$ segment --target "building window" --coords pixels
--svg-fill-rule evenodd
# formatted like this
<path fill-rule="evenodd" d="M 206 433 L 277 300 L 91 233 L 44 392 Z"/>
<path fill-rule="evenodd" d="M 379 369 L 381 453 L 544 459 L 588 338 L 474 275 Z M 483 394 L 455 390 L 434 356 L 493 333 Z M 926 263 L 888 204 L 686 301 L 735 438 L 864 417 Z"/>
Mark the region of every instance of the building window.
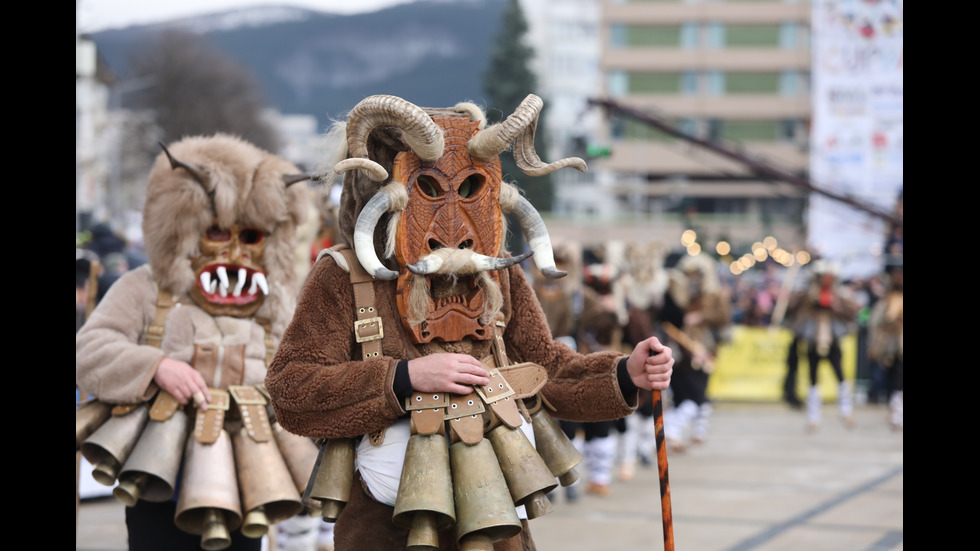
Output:
<path fill-rule="evenodd" d="M 781 124 L 777 121 L 726 120 L 721 123 L 721 134 L 724 139 L 737 142 L 742 142 L 761 141 L 768 142 L 777 141 L 780 135 L 781 129 Z"/>
<path fill-rule="evenodd" d="M 768 73 L 730 72 L 725 75 L 725 93 L 730 94 L 776 94 L 780 92 L 780 85 L 781 75 L 777 73 Z"/>
<path fill-rule="evenodd" d="M 611 24 L 609 31 L 609 39 L 610 47 L 614 49 L 621 49 L 626 47 L 628 38 L 628 30 L 626 26 L 622 24 Z"/>
<path fill-rule="evenodd" d="M 778 139 L 783 142 L 796 144 L 805 147 L 809 137 L 807 121 L 804 119 L 785 119 L 780 121 L 780 127 Z"/>
<path fill-rule="evenodd" d="M 724 49 L 726 41 L 725 36 L 725 26 L 721 23 L 715 22 L 707 24 L 705 28 L 706 34 L 706 47 L 710 49 Z"/>
<path fill-rule="evenodd" d="M 728 48 L 753 47 L 776 47 L 780 45 L 780 27 L 776 25 L 728 25 L 724 30 L 724 45 Z"/>
<path fill-rule="evenodd" d="M 617 139 L 623 139 L 625 136 L 626 130 L 625 128 L 626 120 L 619 117 L 611 118 L 609 122 L 610 128 L 610 134 L 612 138 Z"/>
<path fill-rule="evenodd" d="M 612 124 L 621 133 L 613 136 L 620 139 L 634 141 L 645 141 L 664 142 L 675 141 L 679 139 L 669 132 L 647 124 L 643 122 L 630 119 L 620 119 L 621 125 Z M 674 129 L 686 133 L 685 128 L 691 126 L 693 120 L 678 119 L 674 120 L 666 120 L 664 123 Z"/>
<path fill-rule="evenodd" d="M 608 94 L 612 97 L 619 97 L 627 94 L 629 90 L 629 77 L 626 72 L 618 70 L 609 72 L 607 79 L 607 86 Z"/>
<path fill-rule="evenodd" d="M 698 81 L 698 73 L 694 71 L 686 71 L 681 74 L 681 80 L 680 84 L 681 88 L 681 94 L 691 96 L 697 95 L 699 90 Z"/>
<path fill-rule="evenodd" d="M 676 128 L 683 133 L 689 136 L 698 136 L 699 121 L 694 118 L 685 118 L 678 121 Z"/>
<path fill-rule="evenodd" d="M 683 49 L 695 49 L 699 47 L 699 26 L 695 23 L 684 23 L 681 27 L 680 44 Z"/>
<path fill-rule="evenodd" d="M 629 76 L 629 92 L 635 94 L 679 94 L 682 90 L 681 86 L 682 74 L 680 73 L 664 72 L 666 73 L 631 73 Z"/>
<path fill-rule="evenodd" d="M 722 121 L 719 119 L 708 119 L 706 125 L 706 139 L 713 141 L 721 141 L 723 138 L 723 133 Z"/>
<path fill-rule="evenodd" d="M 706 72 L 706 91 L 707 95 L 719 96 L 724 94 L 726 90 L 725 84 L 726 80 L 726 76 L 722 71 L 714 70 Z"/>
<path fill-rule="evenodd" d="M 783 23 L 780 27 L 779 45 L 782 49 L 791 50 L 799 48 L 800 44 L 800 40 L 799 25 L 795 23 Z"/>
<path fill-rule="evenodd" d="M 680 46 L 682 29 L 680 26 L 673 25 L 669 26 L 629 26 L 627 32 L 627 45 L 631 47 L 671 47 L 675 48 Z"/>
<path fill-rule="evenodd" d="M 801 94 L 801 81 L 799 72 L 790 70 L 781 72 L 779 84 L 779 94 L 786 97 L 794 97 Z"/>

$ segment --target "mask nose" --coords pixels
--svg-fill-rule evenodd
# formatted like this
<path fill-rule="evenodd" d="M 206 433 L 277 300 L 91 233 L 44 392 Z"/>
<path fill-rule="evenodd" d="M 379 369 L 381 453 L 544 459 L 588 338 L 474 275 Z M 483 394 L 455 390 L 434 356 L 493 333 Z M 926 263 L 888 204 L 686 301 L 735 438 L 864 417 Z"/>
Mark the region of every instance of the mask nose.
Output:
<path fill-rule="evenodd" d="M 440 249 L 450 247 L 449 245 L 444 244 L 441 240 L 434 238 L 430 238 L 428 241 L 428 246 L 431 252 Z M 471 249 L 473 246 L 473 239 L 463 239 L 457 241 L 455 245 L 451 246 L 451 248 L 461 249 L 459 250 Z"/>

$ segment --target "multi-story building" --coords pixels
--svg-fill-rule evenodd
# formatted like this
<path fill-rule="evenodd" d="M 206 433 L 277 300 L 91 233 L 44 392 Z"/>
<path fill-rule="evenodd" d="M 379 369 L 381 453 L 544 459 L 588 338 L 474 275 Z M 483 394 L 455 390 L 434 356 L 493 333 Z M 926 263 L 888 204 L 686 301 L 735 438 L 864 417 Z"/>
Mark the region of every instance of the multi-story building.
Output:
<path fill-rule="evenodd" d="M 98 217 L 105 216 L 106 190 L 103 184 L 107 177 L 108 168 L 104 160 L 103 142 L 100 138 L 107 118 L 108 88 L 99 77 L 95 43 L 79 37 L 76 31 L 76 228 L 76 233 L 87 228 Z"/>
<path fill-rule="evenodd" d="M 808 166 L 808 122 L 811 111 L 810 85 L 809 2 L 788 0 L 550 0 L 546 5 L 595 4 L 598 9 L 596 65 L 600 78 L 594 85 L 594 97 L 648 113 L 681 133 L 706 140 L 784 172 L 806 177 Z M 577 125 L 586 143 L 608 148 L 608 156 L 589 159 L 590 173 L 560 179 L 554 217 L 549 223 L 555 232 L 570 233 L 586 242 L 609 238 L 658 239 L 677 247 L 685 230 L 694 229 L 702 247 L 729 240 L 735 248 L 732 253 L 745 252 L 754 243 L 773 236 L 783 249 L 804 249 L 807 192 L 799 186 L 763 176 L 736 159 L 722 155 L 632 118 L 601 116 L 596 127 Z M 562 67 L 559 45 L 552 36 L 546 52 L 552 64 L 544 70 L 543 89 L 553 91 L 561 78 L 553 74 Z M 589 40 L 578 37 L 580 50 Z M 563 28 L 559 22 L 551 20 L 552 28 Z M 568 120 L 554 117 L 552 125 Z M 591 98 L 582 97 L 580 108 Z M 568 142 L 569 134 L 557 135 Z"/>

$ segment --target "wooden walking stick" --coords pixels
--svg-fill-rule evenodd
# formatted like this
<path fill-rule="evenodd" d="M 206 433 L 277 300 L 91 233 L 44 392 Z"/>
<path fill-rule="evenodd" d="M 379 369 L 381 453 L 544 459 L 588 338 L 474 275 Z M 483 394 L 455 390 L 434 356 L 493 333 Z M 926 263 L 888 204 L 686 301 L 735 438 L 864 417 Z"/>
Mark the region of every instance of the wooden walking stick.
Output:
<path fill-rule="evenodd" d="M 672 525 L 672 514 L 666 450 L 663 417 L 663 402 L 660 390 L 652 390 L 653 398 L 653 412 L 655 420 L 657 460 L 660 489 L 664 544 L 664 551 L 674 551 L 674 543 Z"/>

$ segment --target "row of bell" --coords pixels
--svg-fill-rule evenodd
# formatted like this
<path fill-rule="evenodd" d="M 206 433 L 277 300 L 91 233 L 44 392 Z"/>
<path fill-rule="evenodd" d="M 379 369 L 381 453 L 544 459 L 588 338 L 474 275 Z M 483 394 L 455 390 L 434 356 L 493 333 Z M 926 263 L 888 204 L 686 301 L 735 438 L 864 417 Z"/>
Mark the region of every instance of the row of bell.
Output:
<path fill-rule="evenodd" d="M 125 413 L 113 414 L 110 405 L 91 400 L 76 409 L 76 448 L 93 466 L 92 478 L 103 485 L 114 486 L 113 496 L 127 506 L 133 506 L 141 499 L 152 502 L 163 502 L 172 499 L 183 466 L 175 523 L 182 531 L 201 536 L 201 548 L 211 551 L 224 549 L 231 545 L 230 533 L 240 528 L 244 536 L 258 538 L 267 533 L 270 526 L 302 512 L 304 508 L 301 496 L 316 460 L 317 448 L 312 440 L 289 433 L 276 423 L 272 423 L 274 438 L 263 442 L 256 441 L 242 429 L 233 434 L 222 428 L 215 443 L 203 443 L 191 435 L 194 420 L 179 407 L 166 421 L 150 420 L 148 405 L 142 404 Z"/>
<path fill-rule="evenodd" d="M 522 527 L 515 506 L 524 506 L 530 520 L 553 510 L 547 495 L 559 485 L 569 486 L 580 478 L 576 468 L 583 458 L 546 409 L 540 408 L 531 415 L 535 444 L 531 443 L 522 430 L 501 425 L 489 431 L 484 439 L 473 445 L 460 441 L 450 445 L 444 434 L 413 434 L 409 439 L 392 520 L 395 525 L 409 530 L 407 551 L 433 551 L 439 549 L 439 533 L 455 526 L 455 535 L 461 551 L 490 551 L 494 542 L 520 534 Z M 323 444 L 304 496 L 304 504 L 321 507 L 323 519 L 335 522 L 349 499 L 354 470 L 355 440 L 350 438 L 330 439 Z"/>

